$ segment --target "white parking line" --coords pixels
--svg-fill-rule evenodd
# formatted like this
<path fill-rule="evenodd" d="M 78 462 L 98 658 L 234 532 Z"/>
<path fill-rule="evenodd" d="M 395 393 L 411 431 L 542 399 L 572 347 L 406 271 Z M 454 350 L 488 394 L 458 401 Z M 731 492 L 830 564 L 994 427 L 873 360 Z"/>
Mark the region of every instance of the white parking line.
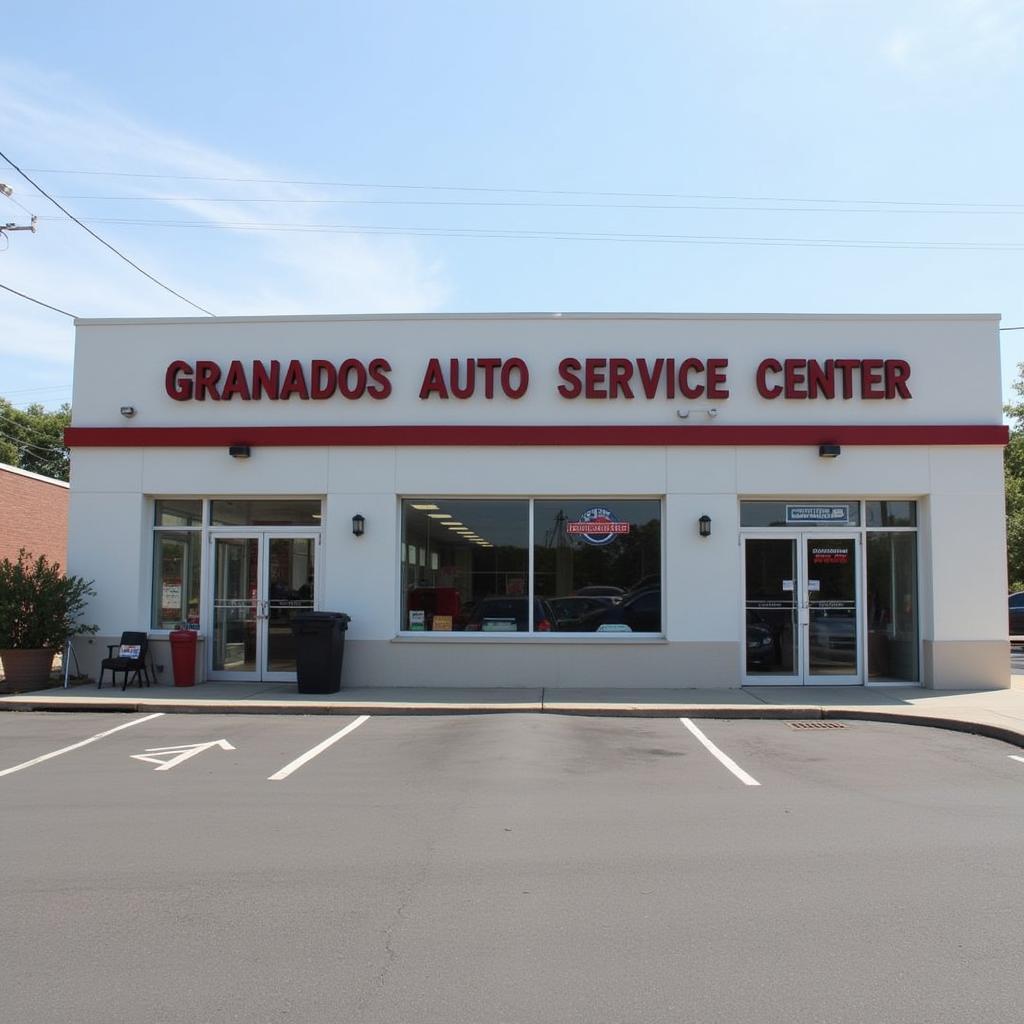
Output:
<path fill-rule="evenodd" d="M 1020 762 L 1024 762 L 1024 756 L 1014 755 L 1008 755 L 1009 758 Z"/>
<path fill-rule="evenodd" d="M 339 731 L 326 739 L 297 758 L 269 777 L 267 781 L 279 781 L 284 779 L 369 719 L 368 714 L 359 717 Z"/>
<path fill-rule="evenodd" d="M 759 782 L 742 769 L 703 734 L 689 718 L 679 718 L 686 727 L 705 747 L 715 757 L 731 772 L 747 786 L 760 786 Z"/>
<path fill-rule="evenodd" d="M 136 719 L 100 733 L 74 744 L 38 757 L 7 769 L 0 771 L 0 777 L 6 776 L 82 747 L 117 732 L 161 716 L 165 713 L 153 713 L 142 718 Z"/>

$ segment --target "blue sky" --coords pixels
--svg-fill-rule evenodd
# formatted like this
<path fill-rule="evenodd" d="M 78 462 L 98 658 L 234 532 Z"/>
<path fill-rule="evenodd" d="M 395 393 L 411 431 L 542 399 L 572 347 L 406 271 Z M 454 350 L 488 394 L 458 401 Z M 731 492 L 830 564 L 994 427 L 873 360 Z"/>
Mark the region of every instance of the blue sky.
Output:
<path fill-rule="evenodd" d="M 569 310 L 764 312 L 999 312 L 1006 326 L 1024 326 L 1023 3 L 1006 0 L 751 0 L 747 2 L 581 3 L 227 3 L 121 3 L 21 5 L 5 12 L 0 67 L 0 149 L 109 242 L 187 298 L 219 314 Z M 0 256 L 0 283 L 82 316 L 194 315 L 195 310 L 149 282 L 72 225 L 9 167 L 0 170 L 19 202 L 40 217 L 38 234 L 14 233 Z M 0 395 L 55 406 L 70 396 L 73 329 L 70 320 L 0 291 Z M 1007 387 L 1024 355 L 1024 331 L 1002 333 Z M 0 197 L 0 221 L 26 222 L 26 212 Z"/>

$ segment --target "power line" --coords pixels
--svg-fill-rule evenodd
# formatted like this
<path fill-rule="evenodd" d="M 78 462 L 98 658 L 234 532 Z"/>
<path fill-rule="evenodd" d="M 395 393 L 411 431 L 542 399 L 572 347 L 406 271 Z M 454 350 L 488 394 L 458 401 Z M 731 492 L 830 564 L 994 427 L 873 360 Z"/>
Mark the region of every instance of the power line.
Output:
<path fill-rule="evenodd" d="M 48 391 L 67 390 L 71 388 L 72 384 L 65 385 L 45 386 L 34 388 L 22 389 L 18 389 L 4 392 L 0 394 L 0 398 L 4 398 L 11 395 L 15 395 L 39 392 Z"/>
<path fill-rule="evenodd" d="M 35 440 L 41 440 L 49 444 L 59 443 L 59 439 L 46 432 L 38 426 L 30 425 L 23 422 L 17 417 L 4 412 L 0 407 L 0 426 L 6 425 L 7 429 L 16 428 L 18 432 L 22 433 Z M 63 426 L 57 428 L 59 432 L 63 432 Z M 52 413 L 49 415 L 57 415 L 60 413 Z"/>
<path fill-rule="evenodd" d="M 165 174 L 67 169 L 32 168 L 33 173 L 39 173 L 167 180 L 207 181 L 354 188 L 495 193 L 540 195 L 584 196 L 610 198 L 623 198 L 757 201 L 898 206 L 1005 208 L 1024 209 L 1024 203 L 985 203 L 939 202 L 904 200 L 775 196 L 721 195 L 612 191 L 587 191 L 488 186 L 404 184 L 240 177 Z"/>
<path fill-rule="evenodd" d="M 0 288 L 36 304 L 75 319 L 75 315 L 67 311 L 51 305 L 0 283 Z"/>
<path fill-rule="evenodd" d="M 28 448 L 33 450 L 50 454 L 63 454 L 68 449 L 60 448 L 39 446 L 12 436 L 0 431 L 0 437 L 10 442 L 23 448 Z"/>
<path fill-rule="evenodd" d="M 844 206 L 826 207 L 802 206 L 753 206 L 690 204 L 604 203 L 577 203 L 529 201 L 372 199 L 251 197 L 233 196 L 213 197 L 203 196 L 107 195 L 63 195 L 56 197 L 66 200 L 179 203 L 207 203 L 374 206 L 402 206 L 464 208 L 582 209 L 636 210 L 661 212 L 674 210 L 687 211 L 780 212 L 903 215 L 1024 216 L 1024 207 L 1000 209 L 991 208 L 911 209 L 886 209 Z"/>
<path fill-rule="evenodd" d="M 5 197 L 17 206 L 30 216 L 34 216 L 34 212 L 23 205 L 23 204 L 12 196 L 9 195 Z"/>
<path fill-rule="evenodd" d="M 504 229 L 438 228 L 403 227 L 372 225 L 272 223 L 153 220 L 142 218 L 89 218 L 90 222 L 138 226 L 215 230 L 342 234 L 391 235 L 542 240 L 678 244 L 731 245 L 930 250 L 937 251 L 1024 251 L 1024 243 L 824 238 L 804 238 L 760 236 L 694 235 Z"/>
<path fill-rule="evenodd" d="M 196 309 L 214 317 L 214 314 L 188 299 L 150 274 L 93 231 L 52 197 L 2 152 L 0 156 L 9 165 L 42 195 L 95 239 L 151 281 Z"/>

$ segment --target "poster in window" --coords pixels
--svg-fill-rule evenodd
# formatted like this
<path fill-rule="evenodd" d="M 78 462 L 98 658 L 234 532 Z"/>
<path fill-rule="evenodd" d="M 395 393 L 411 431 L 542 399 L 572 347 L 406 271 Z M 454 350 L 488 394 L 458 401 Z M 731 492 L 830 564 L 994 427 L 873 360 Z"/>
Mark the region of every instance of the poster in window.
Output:
<path fill-rule="evenodd" d="M 182 607 L 182 579 L 165 579 L 162 584 L 161 593 L 161 604 L 162 612 L 165 618 L 180 614 Z"/>

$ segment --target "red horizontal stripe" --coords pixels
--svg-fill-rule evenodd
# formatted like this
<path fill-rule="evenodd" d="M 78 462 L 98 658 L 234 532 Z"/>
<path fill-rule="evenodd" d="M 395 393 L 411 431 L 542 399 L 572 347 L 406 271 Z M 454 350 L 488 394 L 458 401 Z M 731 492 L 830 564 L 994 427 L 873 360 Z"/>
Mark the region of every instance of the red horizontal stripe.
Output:
<path fill-rule="evenodd" d="M 1006 445 L 1010 433 L 1005 425 L 845 426 L 769 426 L 747 425 L 715 425 L 627 426 L 413 426 L 169 427 L 68 427 L 64 434 L 67 447 L 216 447 L 242 443 L 254 446 L 411 446 L 428 447 L 467 446 L 790 446 L 832 443 L 843 445 Z"/>

